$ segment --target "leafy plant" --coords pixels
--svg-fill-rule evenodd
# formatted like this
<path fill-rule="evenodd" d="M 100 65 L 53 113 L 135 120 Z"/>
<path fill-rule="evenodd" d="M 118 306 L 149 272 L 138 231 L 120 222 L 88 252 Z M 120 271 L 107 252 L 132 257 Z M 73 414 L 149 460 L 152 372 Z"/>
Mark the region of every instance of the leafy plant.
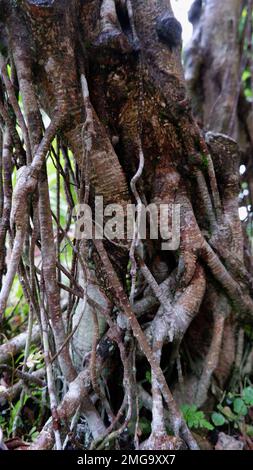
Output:
<path fill-rule="evenodd" d="M 253 387 L 249 386 L 249 387 L 244 388 L 242 393 L 242 397 L 246 405 L 251 406 L 253 406 Z"/>
<path fill-rule="evenodd" d="M 202 154 L 201 157 L 201 161 L 203 168 L 208 168 L 208 159 L 206 155 Z"/>
<path fill-rule="evenodd" d="M 138 427 L 138 431 L 139 435 L 142 435 L 142 437 L 148 436 L 151 432 L 151 422 L 145 417 L 141 417 L 139 420 Z M 136 423 L 133 419 L 128 425 L 128 431 L 130 435 L 134 436 L 136 428 Z"/>
<path fill-rule="evenodd" d="M 30 430 L 28 435 L 32 441 L 36 441 L 34 440 L 38 437 L 39 433 L 37 430 L 36 426 L 33 426 L 31 430 Z"/>
<path fill-rule="evenodd" d="M 248 411 L 247 407 L 244 402 L 241 398 L 236 398 L 233 403 L 233 410 L 237 415 L 246 416 Z"/>
<path fill-rule="evenodd" d="M 252 435 L 253 431 L 253 428 L 245 423 L 245 419 L 248 413 L 250 407 L 253 406 L 253 386 L 248 386 L 244 388 L 240 394 L 234 394 L 230 392 L 222 399 L 221 403 L 218 404 L 217 409 L 218 411 L 214 412 L 211 417 L 213 424 L 217 427 L 222 426 L 226 424 L 232 424 L 236 428 L 243 429 L 248 435 Z"/>
<path fill-rule="evenodd" d="M 20 413 L 20 409 L 21 405 L 24 406 L 29 397 L 26 394 L 22 402 L 21 402 L 20 398 L 15 404 L 16 405 L 11 405 L 10 417 L 8 425 L 8 436 L 10 436 L 13 431 L 13 426 L 16 419 L 17 419 L 17 423 L 15 423 L 19 426 L 23 426 L 23 422 L 21 417 L 19 413 Z"/>
<path fill-rule="evenodd" d="M 184 404 L 186 405 L 182 405 L 181 410 L 183 414 L 185 420 L 189 428 L 200 428 L 209 430 L 213 430 L 214 428 L 212 424 L 208 421 L 207 421 L 203 412 L 198 410 L 197 406 L 193 404 L 194 405 L 190 405 Z"/>
<path fill-rule="evenodd" d="M 147 382 L 150 383 L 151 383 L 151 373 L 148 369 L 148 371 L 146 371 L 145 377 Z"/>
<path fill-rule="evenodd" d="M 226 420 L 223 414 L 216 412 L 215 411 L 212 415 L 212 420 L 214 425 L 218 427 L 219 426 L 223 426 L 226 422 Z"/>
<path fill-rule="evenodd" d="M 143 417 L 142 417 L 139 422 L 139 427 L 142 433 L 142 435 L 149 435 L 151 431 L 151 426 L 150 422 L 147 418 Z"/>
<path fill-rule="evenodd" d="M 43 359 L 44 357 L 42 351 L 36 351 L 36 349 L 30 353 L 27 359 L 27 363 L 26 363 L 28 368 L 31 368 L 35 366 L 36 365 L 40 365 L 43 363 Z"/>

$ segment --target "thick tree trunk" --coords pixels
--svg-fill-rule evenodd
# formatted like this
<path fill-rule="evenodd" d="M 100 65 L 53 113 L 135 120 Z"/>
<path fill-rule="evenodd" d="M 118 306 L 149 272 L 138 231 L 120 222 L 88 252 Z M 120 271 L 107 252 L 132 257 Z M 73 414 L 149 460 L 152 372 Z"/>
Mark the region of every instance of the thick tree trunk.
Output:
<path fill-rule="evenodd" d="M 242 69 L 244 65 L 244 48 L 238 39 L 239 23 L 243 0 L 194 2 L 198 8 L 191 15 L 195 34 L 186 55 L 186 76 L 190 97 L 187 92 L 181 60 L 181 26 L 173 15 L 169 0 L 23 0 L 16 2 L 0 0 L 0 31 L 1 57 L 0 120 L 2 135 L 0 212 L 1 217 L 0 232 L 0 317 L 4 315 L 14 276 L 18 272 L 30 310 L 30 318 L 36 318 L 43 331 L 43 344 L 53 425 L 48 421 L 32 448 L 61 448 L 62 439 L 74 415 L 83 414 L 89 427 L 94 447 L 103 448 L 108 441 L 112 446 L 128 427 L 128 444 L 145 449 L 170 449 L 198 447 L 179 410 L 179 402 L 204 404 L 214 373 L 221 389 L 232 372 L 235 354 L 235 332 L 240 326 L 253 323 L 251 265 L 245 250 L 244 236 L 238 213 L 240 142 L 244 152 L 251 147 L 251 112 L 241 123 L 238 110 Z M 125 211 L 127 204 L 167 204 L 170 225 L 173 220 L 173 205 L 180 206 L 180 242 L 169 251 L 162 250 L 162 239 L 133 239 L 114 240 L 70 241 L 68 222 L 61 228 L 59 212 L 53 213 L 49 195 L 46 162 L 48 153 L 54 159 L 58 176 L 63 182 L 69 210 L 73 211 L 74 201 L 89 203 L 94 214 L 96 196 L 103 196 L 105 204 L 119 204 Z M 152 428 L 150 436 L 139 444 L 138 420 L 143 412 L 136 404 L 141 393 L 139 384 L 148 369 L 146 358 L 151 368 Z M 180 393 L 174 371 L 180 372 L 180 356 L 186 357 L 186 350 L 192 356 L 192 364 L 184 360 L 184 394 Z M 67 394 L 59 397 L 53 380 L 56 368 L 61 371 Z M 72 248 L 72 268 L 63 263 L 60 251 L 66 241 Z M 12 239 L 11 257 L 5 274 L 5 251 L 7 231 Z M 21 169 L 12 196 L 11 177 L 14 166 Z M 42 269 L 34 267 L 35 245 L 41 251 Z M 44 131 L 43 112 L 50 117 L 50 125 Z M 165 372 L 160 368 L 163 350 L 167 358 Z M 115 383 L 115 370 L 120 369 L 120 385 Z M 165 417 L 169 419 L 171 435 L 166 434 Z M 61 271 L 65 275 L 66 287 L 61 280 Z M 247 23 L 242 38 L 249 34 Z M 66 430 L 59 427 L 64 419 Z M 216 15 L 218 2 L 221 13 Z"/>

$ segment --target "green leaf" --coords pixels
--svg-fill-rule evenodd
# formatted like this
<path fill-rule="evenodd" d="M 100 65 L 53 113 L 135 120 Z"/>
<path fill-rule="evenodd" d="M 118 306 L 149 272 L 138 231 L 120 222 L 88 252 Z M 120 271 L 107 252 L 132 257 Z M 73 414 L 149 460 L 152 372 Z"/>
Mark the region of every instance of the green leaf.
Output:
<path fill-rule="evenodd" d="M 242 416 L 246 416 L 248 411 L 246 406 L 244 402 L 241 398 L 236 398 L 234 401 L 233 405 L 233 409 L 235 413 Z"/>
<path fill-rule="evenodd" d="M 212 430 L 213 428 L 212 424 L 208 422 L 205 418 L 204 414 L 202 411 L 198 411 L 196 405 L 186 405 L 186 404 L 181 406 L 181 410 L 186 421 L 190 429 L 191 428 L 200 428 L 205 429 Z"/>
<path fill-rule="evenodd" d="M 253 426 L 251 425 L 246 425 L 246 433 L 249 437 L 253 437 Z"/>
<path fill-rule="evenodd" d="M 151 431 L 151 425 L 148 419 L 144 417 L 142 417 L 139 422 L 139 427 L 143 435 L 148 435 Z"/>
<path fill-rule="evenodd" d="M 253 387 L 249 386 L 249 387 L 244 388 L 242 393 L 242 397 L 245 403 L 250 406 L 253 406 Z"/>
<path fill-rule="evenodd" d="M 249 78 L 251 77 L 251 72 L 249 70 L 245 70 L 242 75 L 242 80 L 245 81 Z"/>
<path fill-rule="evenodd" d="M 246 90 L 245 88 L 245 94 L 246 98 L 252 98 L 253 97 L 253 93 L 251 89 L 247 88 Z"/>
<path fill-rule="evenodd" d="M 213 430 L 214 429 L 213 425 L 204 418 L 202 419 L 201 419 L 199 423 L 199 427 L 205 429 L 209 430 Z"/>
<path fill-rule="evenodd" d="M 38 430 L 37 432 L 36 430 L 33 434 L 32 432 L 31 438 L 33 442 L 36 440 L 39 434 Z"/>
<path fill-rule="evenodd" d="M 213 421 L 214 425 L 218 427 L 219 426 L 223 426 L 226 422 L 226 420 L 224 416 L 220 413 L 214 412 L 211 417 L 212 419 L 212 423 Z"/>
<path fill-rule="evenodd" d="M 151 372 L 149 371 L 147 371 L 145 375 L 145 377 L 147 381 L 147 382 L 151 383 Z"/>

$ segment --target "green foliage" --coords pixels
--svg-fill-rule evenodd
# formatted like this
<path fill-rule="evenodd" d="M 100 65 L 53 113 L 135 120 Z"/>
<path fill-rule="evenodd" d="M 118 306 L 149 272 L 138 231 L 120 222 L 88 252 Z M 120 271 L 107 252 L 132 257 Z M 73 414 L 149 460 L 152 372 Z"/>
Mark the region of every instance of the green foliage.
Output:
<path fill-rule="evenodd" d="M 198 410 L 196 405 L 190 405 L 184 404 L 186 405 L 182 405 L 181 410 L 183 414 L 185 420 L 189 428 L 199 428 L 203 429 L 212 430 L 214 429 L 213 425 L 208 421 L 205 418 L 205 416 L 203 412 Z"/>
<path fill-rule="evenodd" d="M 226 420 L 223 414 L 217 412 L 213 412 L 211 417 L 213 424 L 218 427 L 221 426 L 223 426 L 226 422 Z"/>
<path fill-rule="evenodd" d="M 250 78 L 251 78 L 251 72 L 247 69 L 245 70 L 244 71 L 242 75 L 242 79 L 244 82 Z"/>
<path fill-rule="evenodd" d="M 242 393 L 242 397 L 246 405 L 251 406 L 253 406 L 253 387 L 249 386 L 245 388 L 244 388 Z"/>
<path fill-rule="evenodd" d="M 22 433 L 24 440 L 33 441 L 35 440 L 39 433 L 37 430 L 39 425 L 40 414 L 40 410 L 41 410 L 48 406 L 47 403 L 42 401 L 42 390 L 38 390 L 34 388 L 30 387 L 30 391 L 29 395 L 25 394 L 21 399 L 21 397 L 14 403 L 10 403 L 8 407 L 3 410 L 0 416 L 0 425 L 6 438 L 12 437 L 14 429 L 14 424 L 15 422 L 15 427 L 22 431 Z M 31 406 L 26 402 L 33 399 L 37 404 L 37 417 L 34 419 L 32 428 L 29 430 L 29 424 L 23 416 L 22 411 L 24 406 Z"/>
<path fill-rule="evenodd" d="M 44 364 L 44 356 L 43 354 L 36 346 L 32 345 L 30 349 L 26 364 L 28 368 L 33 368 L 33 370 L 40 369 Z M 23 352 L 19 354 L 15 360 L 15 366 L 17 367 L 24 364 L 23 360 L 24 356 L 24 350 Z"/>
<path fill-rule="evenodd" d="M 0 426 L 4 433 L 6 432 L 7 421 L 4 415 L 2 413 L 0 416 Z"/>
<path fill-rule="evenodd" d="M 239 41 L 243 43 L 242 44 L 245 56 L 251 60 L 251 49 L 252 35 L 250 39 L 245 32 L 247 27 L 248 17 L 248 10 L 245 6 L 242 11 L 241 17 L 239 23 L 239 29 L 238 33 L 239 37 Z M 250 68 L 247 67 L 242 73 L 242 80 L 244 91 L 245 98 L 251 101 L 253 100 L 252 79 L 252 74 Z M 253 20 L 253 14 L 251 20 Z"/>
<path fill-rule="evenodd" d="M 250 100 L 253 96 L 252 85 L 251 75 L 251 71 L 247 68 L 243 71 L 242 75 L 242 79 L 244 90 L 245 97 Z"/>
<path fill-rule="evenodd" d="M 141 433 L 142 437 L 147 437 L 151 432 L 151 425 L 150 420 L 143 416 L 139 419 L 138 428 Z M 130 435 L 134 436 L 136 428 L 136 421 L 133 420 L 132 422 L 131 420 L 128 426 L 128 431 Z"/>
<path fill-rule="evenodd" d="M 247 9 L 245 6 L 242 11 L 241 17 L 239 23 L 239 39 L 241 40 L 243 36 L 243 34 L 245 27 L 247 19 Z"/>
<path fill-rule="evenodd" d="M 143 436 L 148 435 L 150 434 L 151 430 L 151 424 L 149 420 L 147 418 L 143 417 L 139 419 L 139 427 Z"/>
<path fill-rule="evenodd" d="M 211 417 L 213 424 L 217 427 L 228 425 L 232 426 L 236 429 L 244 430 L 243 431 L 250 436 L 253 434 L 253 426 L 249 425 L 245 422 L 245 418 L 247 417 L 249 409 L 253 404 L 253 386 L 246 386 L 240 394 L 235 394 L 230 392 L 225 395 L 222 400 L 217 406 L 217 411 L 213 412 Z"/>
<path fill-rule="evenodd" d="M 202 154 L 201 157 L 201 161 L 203 168 L 207 168 L 208 166 L 208 159 L 206 155 Z"/>
<path fill-rule="evenodd" d="M 17 425 L 19 426 L 17 427 L 22 426 L 22 419 L 20 415 L 19 416 L 21 405 L 21 401 L 20 399 L 14 404 L 16 405 L 11 405 L 10 420 L 9 419 L 8 430 L 8 435 L 10 436 L 13 430 L 14 421 L 15 421 L 18 416 Z M 24 398 L 23 402 L 23 406 L 25 404 L 28 398 L 27 394 Z"/>
<path fill-rule="evenodd" d="M 42 352 L 35 349 L 35 350 L 30 353 L 27 359 L 27 360 L 26 364 L 28 368 L 33 368 L 36 366 L 42 366 L 43 364 L 44 357 Z"/>
<path fill-rule="evenodd" d="M 235 398 L 235 400 L 233 402 L 233 410 L 237 415 L 246 416 L 248 411 L 247 407 L 244 402 L 241 398 Z"/>
<path fill-rule="evenodd" d="M 147 371 L 145 375 L 146 381 L 149 383 L 151 383 L 151 372 L 149 371 Z"/>
<path fill-rule="evenodd" d="M 245 427 L 246 433 L 247 435 L 252 438 L 253 436 L 253 426 L 251 425 L 246 425 L 246 429 Z"/>
<path fill-rule="evenodd" d="M 245 96 L 249 101 L 252 97 L 253 99 L 253 92 L 251 88 L 246 88 L 244 91 Z"/>
<path fill-rule="evenodd" d="M 31 441 L 35 441 L 39 434 L 39 432 L 35 429 L 37 429 L 36 426 L 33 426 L 31 430 L 29 432 L 28 436 L 29 436 Z"/>
<path fill-rule="evenodd" d="M 126 284 L 127 293 L 130 294 L 131 290 L 131 278 L 129 274 L 126 274 L 125 280 Z"/>

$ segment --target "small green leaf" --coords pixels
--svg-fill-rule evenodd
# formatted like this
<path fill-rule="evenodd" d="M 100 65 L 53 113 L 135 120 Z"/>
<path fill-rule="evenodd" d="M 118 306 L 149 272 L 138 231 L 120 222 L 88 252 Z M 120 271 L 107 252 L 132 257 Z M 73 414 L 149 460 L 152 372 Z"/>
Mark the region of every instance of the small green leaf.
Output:
<path fill-rule="evenodd" d="M 147 382 L 151 383 L 151 372 L 149 371 L 147 371 L 145 375 L 145 377 L 147 381 Z"/>
<path fill-rule="evenodd" d="M 212 423 L 213 421 L 214 425 L 218 427 L 219 426 L 223 426 L 225 424 L 226 420 L 224 416 L 220 413 L 214 412 L 211 417 L 212 419 Z"/>
<path fill-rule="evenodd" d="M 139 427 L 143 435 L 148 435 L 151 431 L 151 425 L 147 418 L 143 417 L 142 417 L 139 422 Z"/>
<path fill-rule="evenodd" d="M 253 426 L 251 425 L 246 425 L 246 433 L 249 437 L 253 437 Z"/>
<path fill-rule="evenodd" d="M 243 73 L 242 76 L 242 80 L 245 81 L 249 78 L 251 77 L 251 73 L 250 71 L 246 69 Z"/>
<path fill-rule="evenodd" d="M 207 421 L 203 412 L 197 410 L 197 406 L 195 405 L 188 405 L 186 404 L 181 406 L 181 410 L 186 421 L 190 429 L 191 428 L 200 428 L 205 429 L 212 430 L 213 428 L 212 424 Z"/>
<path fill-rule="evenodd" d="M 245 88 L 245 94 L 246 98 L 252 98 L 253 97 L 253 93 L 251 89 L 247 88 L 246 90 Z"/>
<path fill-rule="evenodd" d="M 204 417 L 203 419 L 201 419 L 199 423 L 199 427 L 205 429 L 209 430 L 213 430 L 214 428 L 212 424 L 208 422 Z"/>
<path fill-rule="evenodd" d="M 234 400 L 233 407 L 234 412 L 238 414 L 238 415 L 245 416 L 247 415 L 247 411 L 248 411 L 246 406 L 244 402 L 241 398 L 237 398 Z"/>
<path fill-rule="evenodd" d="M 253 406 L 253 387 L 249 387 L 251 386 L 244 388 L 242 393 L 242 397 L 244 401 L 247 405 Z"/>

